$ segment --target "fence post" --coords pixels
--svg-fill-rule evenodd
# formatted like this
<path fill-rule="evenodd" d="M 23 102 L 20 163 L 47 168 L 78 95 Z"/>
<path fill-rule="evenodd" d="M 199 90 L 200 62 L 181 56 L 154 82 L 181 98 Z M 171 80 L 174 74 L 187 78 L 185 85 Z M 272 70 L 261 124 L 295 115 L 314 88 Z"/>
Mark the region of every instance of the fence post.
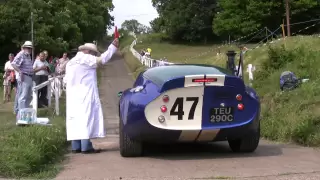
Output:
<path fill-rule="evenodd" d="M 55 89 L 54 87 L 55 95 L 55 107 L 56 115 L 57 115 L 61 114 L 59 112 L 59 91 L 60 87 L 57 87 L 56 80 L 58 80 L 60 79 L 56 77 L 52 80 L 54 81 L 54 85 Z"/>
<path fill-rule="evenodd" d="M 252 86 L 252 82 L 254 78 L 253 76 L 254 66 L 252 64 L 248 64 L 247 70 L 249 77 L 249 85 Z"/>
<path fill-rule="evenodd" d="M 237 53 L 234 52 L 236 51 L 228 51 L 226 54 L 228 57 L 226 65 L 226 68 L 232 71 L 234 75 L 235 73 L 235 57 Z"/>
<path fill-rule="evenodd" d="M 36 89 L 35 88 L 32 92 L 32 106 L 36 113 L 37 115 L 38 101 L 38 90 Z"/>
<path fill-rule="evenodd" d="M 52 88 L 50 78 L 49 79 L 48 78 L 49 82 L 47 86 L 48 90 L 48 105 L 50 108 L 51 104 L 52 90 Z"/>

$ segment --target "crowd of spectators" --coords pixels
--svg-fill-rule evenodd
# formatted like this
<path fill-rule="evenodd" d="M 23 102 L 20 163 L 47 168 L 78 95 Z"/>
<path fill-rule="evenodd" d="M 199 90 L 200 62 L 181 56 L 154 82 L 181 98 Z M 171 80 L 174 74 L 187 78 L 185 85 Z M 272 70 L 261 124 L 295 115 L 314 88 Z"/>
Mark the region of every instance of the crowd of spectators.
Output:
<path fill-rule="evenodd" d="M 3 103 L 7 103 L 12 101 L 12 95 L 14 92 L 14 113 L 17 114 L 20 109 L 27 108 L 29 107 L 32 99 L 32 87 L 40 84 L 48 80 L 50 77 L 64 74 L 66 65 L 69 60 L 67 52 L 63 53 L 62 58 L 53 57 L 52 55 L 49 59 L 49 53 L 45 50 L 37 54 L 36 58 L 32 60 L 31 54 L 33 46 L 31 41 L 26 41 L 22 46 L 20 51 L 15 55 L 12 53 L 9 54 L 9 59 L 5 64 L 4 68 L 3 83 Z M 38 108 L 48 107 L 47 87 L 45 87 L 38 90 Z"/>

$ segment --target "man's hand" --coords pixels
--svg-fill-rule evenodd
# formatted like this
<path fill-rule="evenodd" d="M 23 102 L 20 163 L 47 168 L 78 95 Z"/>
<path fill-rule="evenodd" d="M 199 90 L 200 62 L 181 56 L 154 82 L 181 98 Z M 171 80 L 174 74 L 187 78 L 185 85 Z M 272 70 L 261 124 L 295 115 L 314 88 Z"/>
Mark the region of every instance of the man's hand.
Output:
<path fill-rule="evenodd" d="M 117 37 L 112 43 L 115 47 L 119 48 L 119 39 Z"/>

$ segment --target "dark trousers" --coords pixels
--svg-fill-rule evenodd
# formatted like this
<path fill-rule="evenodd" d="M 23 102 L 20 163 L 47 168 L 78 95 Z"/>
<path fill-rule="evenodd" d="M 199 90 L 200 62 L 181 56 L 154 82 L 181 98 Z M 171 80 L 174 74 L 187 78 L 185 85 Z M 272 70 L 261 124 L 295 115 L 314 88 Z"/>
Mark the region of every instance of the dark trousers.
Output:
<path fill-rule="evenodd" d="M 38 105 L 39 107 L 48 106 L 47 91 L 47 86 L 44 87 L 40 89 L 39 88 L 38 95 Z M 46 75 L 35 75 L 34 78 L 35 84 L 38 85 L 48 80 L 48 76 Z"/>

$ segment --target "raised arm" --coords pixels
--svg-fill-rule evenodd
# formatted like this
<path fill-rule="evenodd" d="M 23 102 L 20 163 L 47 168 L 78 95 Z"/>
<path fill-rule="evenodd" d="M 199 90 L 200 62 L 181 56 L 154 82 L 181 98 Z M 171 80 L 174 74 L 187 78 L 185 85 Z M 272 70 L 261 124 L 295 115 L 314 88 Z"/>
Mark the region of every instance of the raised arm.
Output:
<path fill-rule="evenodd" d="M 100 57 L 98 57 L 97 61 L 98 65 L 100 64 L 104 65 L 105 64 L 111 59 L 113 55 L 117 50 L 119 46 L 119 40 L 117 39 L 116 38 L 104 53 L 102 53 Z"/>

